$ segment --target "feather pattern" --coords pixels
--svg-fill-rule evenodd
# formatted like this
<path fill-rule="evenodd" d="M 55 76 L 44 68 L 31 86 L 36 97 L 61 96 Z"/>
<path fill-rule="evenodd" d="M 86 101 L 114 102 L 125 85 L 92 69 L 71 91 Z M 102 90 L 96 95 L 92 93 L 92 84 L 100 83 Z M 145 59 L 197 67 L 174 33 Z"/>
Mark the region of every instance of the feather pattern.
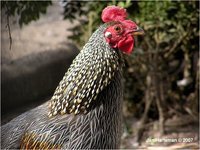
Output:
<path fill-rule="evenodd" d="M 51 100 L 50 104 L 50 108 L 49 117 L 54 116 L 59 113 L 63 114 L 68 113 L 73 113 L 77 114 L 82 113 L 87 113 L 90 109 L 96 99 L 98 94 L 109 84 L 115 73 L 115 72 L 119 70 L 119 57 L 117 53 L 114 49 L 111 49 L 109 45 L 105 41 L 104 35 L 102 30 L 104 30 L 106 25 L 102 26 L 93 35 L 80 53 L 74 60 L 72 64 L 59 84 Z M 94 39 L 99 40 L 94 42 Z M 96 37 L 97 34 L 100 37 Z"/>
<path fill-rule="evenodd" d="M 27 112 L 19 116 L 3 126 L 2 127 L 2 148 L 7 149 L 11 148 L 14 149 L 18 148 L 25 149 L 117 149 L 120 143 L 121 127 L 122 91 L 123 93 L 121 69 L 121 59 L 117 50 L 111 48 L 105 41 L 103 34 L 108 24 L 104 24 L 93 34 L 89 41 L 84 47 L 80 54 L 76 57 L 71 66 L 59 84 L 51 100 L 38 107 Z"/>

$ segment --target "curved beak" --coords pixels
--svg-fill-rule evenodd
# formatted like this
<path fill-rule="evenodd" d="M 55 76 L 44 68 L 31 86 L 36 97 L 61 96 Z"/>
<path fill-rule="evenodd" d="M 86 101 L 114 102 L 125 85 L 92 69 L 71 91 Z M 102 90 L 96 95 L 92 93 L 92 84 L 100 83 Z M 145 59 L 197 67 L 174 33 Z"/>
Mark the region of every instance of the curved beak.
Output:
<path fill-rule="evenodd" d="M 132 35 L 135 36 L 142 35 L 146 34 L 145 33 L 143 29 L 139 27 L 137 27 L 137 29 L 133 31 Z"/>

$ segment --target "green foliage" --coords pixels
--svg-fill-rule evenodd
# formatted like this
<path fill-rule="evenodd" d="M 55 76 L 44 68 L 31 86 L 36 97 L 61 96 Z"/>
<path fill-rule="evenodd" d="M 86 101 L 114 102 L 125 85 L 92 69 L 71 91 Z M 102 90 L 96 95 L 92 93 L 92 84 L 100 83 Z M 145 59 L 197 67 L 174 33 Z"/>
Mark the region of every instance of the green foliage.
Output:
<path fill-rule="evenodd" d="M 159 2 L 155 4 L 154 2 L 140 2 L 139 5 L 140 9 L 140 13 L 136 16 L 137 18 L 137 22 L 141 23 L 142 26 L 148 31 L 148 35 L 152 37 L 154 42 L 161 44 L 166 42 L 167 43 L 171 41 L 173 43 L 175 39 L 177 39 L 184 34 L 190 32 L 196 36 L 198 36 L 197 28 L 198 16 L 198 12 L 197 5 L 193 2 L 176 2 L 167 1 L 163 2 Z M 191 30 L 193 31 L 189 31 L 190 27 L 192 27 L 192 25 L 197 26 Z"/>
<path fill-rule="evenodd" d="M 65 19 L 78 20 L 80 24 L 70 30 L 72 30 L 73 34 L 70 38 L 74 40 L 78 45 L 83 46 L 91 35 L 102 22 L 100 17 L 103 8 L 109 5 L 118 5 L 126 8 L 130 18 L 136 22 L 141 27 L 145 30 L 145 36 L 136 38 L 135 52 L 130 56 L 125 56 L 126 60 L 125 77 L 125 98 L 136 106 L 130 111 L 140 112 L 142 113 L 135 113 L 136 116 L 141 117 L 144 111 L 144 105 L 147 105 L 147 102 L 152 100 L 152 104 L 148 111 L 149 118 L 162 118 L 164 112 L 174 112 L 173 110 L 180 112 L 189 113 L 184 107 L 187 105 L 191 105 L 190 115 L 195 116 L 198 111 L 197 107 L 193 108 L 192 104 L 198 106 L 198 79 L 197 74 L 198 50 L 199 28 L 198 24 L 199 14 L 198 2 L 192 1 L 185 2 L 183 1 L 132 1 L 128 0 L 126 1 L 118 1 L 100 2 L 96 1 L 82 2 L 74 2 L 74 6 L 79 3 L 80 9 L 71 9 L 71 13 L 67 8 L 70 6 L 66 6 Z M 185 86 L 178 86 L 178 81 L 183 79 L 190 81 Z M 171 115 L 171 113 L 166 113 L 165 115 Z M 74 7 L 71 3 L 70 7 Z"/>
<path fill-rule="evenodd" d="M 132 58 L 127 57 L 127 63 L 126 82 L 130 83 L 126 85 L 126 98 L 134 101 L 138 106 L 137 111 L 141 109 L 141 105 L 136 98 L 143 99 L 142 103 L 146 103 L 147 100 L 154 99 L 157 105 L 153 105 L 151 108 L 155 115 L 161 106 L 162 107 L 162 111 L 171 111 L 175 110 L 178 112 L 190 113 L 185 109 L 186 105 L 191 105 L 190 109 L 192 113 L 189 114 L 197 117 L 198 109 L 192 106 L 193 104 L 197 106 L 198 104 L 198 88 L 193 88 L 198 86 L 198 75 L 197 71 L 199 43 L 198 45 L 199 33 L 198 17 L 199 13 L 198 2 L 192 1 L 187 2 L 177 1 L 162 1 L 154 2 L 142 1 L 137 3 L 139 7 L 137 14 L 134 14 L 136 22 L 144 29 L 146 33 L 142 40 L 138 38 L 139 48 L 132 54 Z M 184 79 L 189 82 L 184 85 L 178 85 L 178 81 L 182 80 Z M 162 102 L 160 107 L 157 103 L 156 99 Z M 166 113 L 165 115 L 171 115 Z M 148 99 L 145 98 L 147 95 Z"/>
<path fill-rule="evenodd" d="M 18 15 L 20 17 L 18 22 L 20 26 L 24 26 L 22 25 L 27 24 L 33 20 L 38 20 L 40 16 L 40 14 L 45 14 L 46 12 L 47 7 L 53 3 L 50 1 L 2 1 L 1 4 L 1 9 L 7 10 L 6 11 L 7 15 L 11 16 Z"/>

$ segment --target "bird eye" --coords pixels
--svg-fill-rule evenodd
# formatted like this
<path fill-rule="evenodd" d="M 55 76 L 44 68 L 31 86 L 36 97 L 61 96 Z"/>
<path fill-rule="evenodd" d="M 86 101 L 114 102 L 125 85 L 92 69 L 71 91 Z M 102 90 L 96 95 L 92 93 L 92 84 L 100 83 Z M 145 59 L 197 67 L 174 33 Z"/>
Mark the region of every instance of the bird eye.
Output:
<path fill-rule="evenodd" d="M 116 26 L 115 25 L 114 30 L 119 33 L 120 31 L 121 33 L 121 29 L 122 30 L 120 26 Z"/>

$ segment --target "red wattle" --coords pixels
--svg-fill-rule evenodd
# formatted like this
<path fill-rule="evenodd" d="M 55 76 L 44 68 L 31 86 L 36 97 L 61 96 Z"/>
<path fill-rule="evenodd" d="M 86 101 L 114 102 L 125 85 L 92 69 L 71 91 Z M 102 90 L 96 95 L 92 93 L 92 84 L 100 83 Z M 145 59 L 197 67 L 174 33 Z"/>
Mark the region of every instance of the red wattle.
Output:
<path fill-rule="evenodd" d="M 130 35 L 127 36 L 127 37 L 123 39 L 118 42 L 118 49 L 128 54 L 129 54 L 133 51 L 134 45 L 134 40 L 132 36 Z"/>

